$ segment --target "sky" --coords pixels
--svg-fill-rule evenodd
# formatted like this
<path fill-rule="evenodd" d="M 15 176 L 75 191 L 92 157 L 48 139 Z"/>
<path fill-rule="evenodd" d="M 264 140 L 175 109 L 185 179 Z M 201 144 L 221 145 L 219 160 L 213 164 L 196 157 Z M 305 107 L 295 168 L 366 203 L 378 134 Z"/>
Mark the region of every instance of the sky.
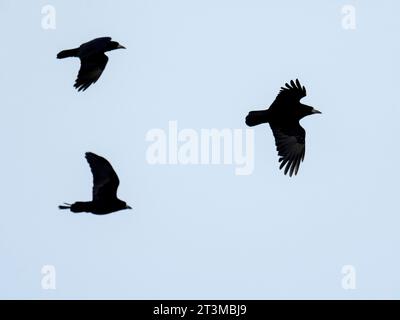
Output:
<path fill-rule="evenodd" d="M 400 298 L 400 281 L 398 189 L 400 152 L 398 146 L 399 40 L 399 1 L 234 0 L 34 1 L 0 0 L 0 27 L 3 31 L 0 58 L 1 109 L 0 126 L 1 147 L 0 299 L 396 299 Z M 272 133 L 267 125 L 254 127 L 254 170 L 244 176 L 235 174 L 236 164 L 150 164 L 146 155 L 152 142 L 145 138 L 155 129 L 168 135 L 169 122 L 175 123 L 178 130 L 226 129 L 246 133 L 245 117 L 249 111 L 268 107 L 284 83 L 297 78 L 307 88 L 307 96 L 301 101 L 318 109 L 323 113 L 303 119 L 301 123 L 307 132 L 305 158 L 297 176 L 291 178 L 280 172 Z M 89 150 L 109 159 L 120 178 L 119 196 L 134 209 L 103 216 L 70 213 L 56 208 L 60 203 L 90 200 L 92 177 L 84 156 Z M 83 93 L 72 88 L 79 68 L 79 59 L 56 60 L 57 53 L 101 36 L 110 36 L 128 49 L 108 52 L 109 62 L 100 80 Z M 55 10 L 55 29 L 46 24 L 47 4 Z M 355 25 L 348 25 L 348 8 L 353 8 Z"/>

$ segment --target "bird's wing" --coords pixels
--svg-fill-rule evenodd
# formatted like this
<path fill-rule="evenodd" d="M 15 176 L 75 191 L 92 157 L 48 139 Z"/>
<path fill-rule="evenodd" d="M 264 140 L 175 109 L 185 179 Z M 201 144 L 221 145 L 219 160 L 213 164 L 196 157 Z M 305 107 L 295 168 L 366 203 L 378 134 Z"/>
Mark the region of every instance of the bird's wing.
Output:
<path fill-rule="evenodd" d="M 98 200 L 115 199 L 117 196 L 117 191 L 119 184 L 119 179 L 117 175 L 109 162 L 105 159 L 93 153 L 89 152 L 85 154 L 85 155 L 88 162 L 90 166 L 93 177 L 93 200 Z"/>
<path fill-rule="evenodd" d="M 306 91 L 305 87 L 301 85 L 298 79 L 297 78 L 295 83 L 292 79 L 289 83 L 291 84 L 285 83 L 285 87 L 281 87 L 281 89 L 275 100 L 275 104 L 276 103 L 287 105 L 290 105 L 296 103 L 298 103 L 302 98 L 306 96 Z"/>
<path fill-rule="evenodd" d="M 92 84 L 98 80 L 102 73 L 105 68 L 108 61 L 108 57 L 103 53 L 94 54 L 83 58 L 81 58 L 81 66 L 74 86 L 78 91 L 85 90 Z"/>
<path fill-rule="evenodd" d="M 294 172 L 295 176 L 299 170 L 300 162 L 304 160 L 305 152 L 305 137 L 306 133 L 304 129 L 302 128 L 298 122 L 289 125 L 284 125 L 270 124 L 273 134 L 275 138 L 275 142 L 278 153 L 280 165 L 280 169 L 285 168 L 284 172 L 286 176 L 288 172 L 291 177 Z"/>

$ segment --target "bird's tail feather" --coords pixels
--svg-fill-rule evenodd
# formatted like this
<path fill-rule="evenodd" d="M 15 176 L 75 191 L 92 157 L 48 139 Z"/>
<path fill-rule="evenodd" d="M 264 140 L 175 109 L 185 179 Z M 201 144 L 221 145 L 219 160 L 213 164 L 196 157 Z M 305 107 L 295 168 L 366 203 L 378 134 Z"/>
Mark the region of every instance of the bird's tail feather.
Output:
<path fill-rule="evenodd" d="M 71 208 L 71 204 L 64 203 L 64 205 L 60 205 L 59 208 L 59 209 L 63 210 L 66 209 L 70 209 Z"/>
<path fill-rule="evenodd" d="M 261 110 L 263 111 L 252 111 L 247 115 L 246 120 L 245 119 L 247 125 L 251 127 L 254 126 L 264 123 L 268 122 L 268 112 L 265 110 Z"/>
<path fill-rule="evenodd" d="M 58 53 L 57 56 L 58 59 L 61 59 L 69 57 L 77 57 L 78 53 L 78 49 L 76 48 L 74 49 L 64 50 Z"/>

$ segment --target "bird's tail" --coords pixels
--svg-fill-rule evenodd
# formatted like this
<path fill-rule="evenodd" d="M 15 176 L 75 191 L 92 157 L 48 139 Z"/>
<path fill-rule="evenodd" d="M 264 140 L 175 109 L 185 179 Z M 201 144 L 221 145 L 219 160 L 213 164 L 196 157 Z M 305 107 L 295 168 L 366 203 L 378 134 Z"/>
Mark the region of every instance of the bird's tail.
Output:
<path fill-rule="evenodd" d="M 58 53 L 57 56 L 58 59 L 61 59 L 69 57 L 77 57 L 78 55 L 78 49 L 76 48 L 74 49 L 64 50 Z"/>
<path fill-rule="evenodd" d="M 70 209 L 71 208 L 71 204 L 64 203 L 64 205 L 60 205 L 58 208 L 62 210 L 66 209 Z"/>
<path fill-rule="evenodd" d="M 247 125 L 251 127 L 254 126 L 264 123 L 268 122 L 268 112 L 267 110 L 263 110 L 261 111 L 251 111 L 247 116 L 245 121 Z"/>

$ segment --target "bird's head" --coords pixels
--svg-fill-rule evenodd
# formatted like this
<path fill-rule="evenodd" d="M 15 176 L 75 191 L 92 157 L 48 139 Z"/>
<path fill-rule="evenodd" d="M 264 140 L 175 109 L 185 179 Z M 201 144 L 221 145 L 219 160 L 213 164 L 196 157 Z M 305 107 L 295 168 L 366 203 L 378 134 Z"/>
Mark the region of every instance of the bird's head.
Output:
<path fill-rule="evenodd" d="M 124 201 L 120 201 L 119 207 L 121 208 L 118 210 L 125 210 L 130 209 L 128 210 L 133 209 Z"/>
<path fill-rule="evenodd" d="M 316 109 L 311 106 L 306 105 L 302 104 L 301 103 L 300 113 L 301 111 L 300 118 L 304 118 L 303 117 L 315 114 L 321 114 L 321 112 L 320 111 Z"/>
<path fill-rule="evenodd" d="M 125 203 L 125 205 L 124 209 L 126 210 L 130 210 L 133 208 L 131 207 Z"/>
<path fill-rule="evenodd" d="M 126 49 L 126 48 L 118 43 L 119 42 L 114 41 L 110 41 L 107 46 L 106 52 L 107 51 L 109 51 L 119 49 Z"/>

